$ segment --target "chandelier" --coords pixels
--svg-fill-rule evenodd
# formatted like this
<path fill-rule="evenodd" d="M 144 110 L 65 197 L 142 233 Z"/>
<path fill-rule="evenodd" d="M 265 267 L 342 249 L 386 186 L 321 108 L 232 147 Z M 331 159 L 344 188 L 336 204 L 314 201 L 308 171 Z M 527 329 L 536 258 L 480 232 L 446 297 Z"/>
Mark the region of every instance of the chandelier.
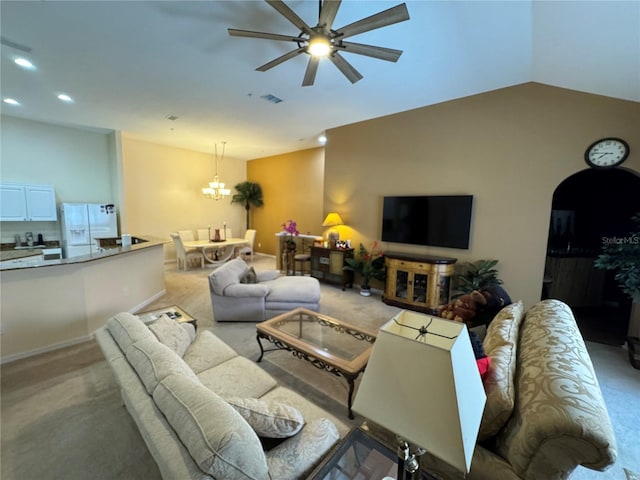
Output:
<path fill-rule="evenodd" d="M 202 192 L 206 198 L 218 200 L 222 198 L 227 197 L 231 194 L 231 190 L 225 187 L 224 183 L 219 181 L 218 170 L 218 161 L 217 142 L 214 147 L 215 155 L 215 166 L 214 179 L 210 182 L 208 187 L 202 188 Z M 220 160 L 224 160 L 224 155 L 226 142 L 222 141 L 222 154 Z"/>

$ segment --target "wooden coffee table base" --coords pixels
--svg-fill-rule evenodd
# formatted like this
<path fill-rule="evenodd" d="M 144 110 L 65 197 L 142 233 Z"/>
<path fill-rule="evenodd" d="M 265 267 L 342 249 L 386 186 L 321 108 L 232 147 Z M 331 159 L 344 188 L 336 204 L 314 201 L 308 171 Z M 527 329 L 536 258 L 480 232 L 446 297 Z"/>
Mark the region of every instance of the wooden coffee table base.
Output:
<path fill-rule="evenodd" d="M 258 363 L 262 361 L 263 356 L 265 352 L 277 350 L 285 350 L 289 351 L 296 357 L 307 361 L 317 368 L 333 374 L 337 376 L 341 376 L 346 379 L 349 387 L 348 396 L 348 419 L 354 419 L 352 408 L 353 393 L 355 385 L 355 380 L 365 368 L 354 374 L 346 372 L 320 359 L 310 355 L 284 343 L 278 339 L 258 332 L 256 338 L 261 351 L 260 356 L 257 360 Z M 265 339 L 274 344 L 277 348 L 264 350 L 261 339 Z"/>

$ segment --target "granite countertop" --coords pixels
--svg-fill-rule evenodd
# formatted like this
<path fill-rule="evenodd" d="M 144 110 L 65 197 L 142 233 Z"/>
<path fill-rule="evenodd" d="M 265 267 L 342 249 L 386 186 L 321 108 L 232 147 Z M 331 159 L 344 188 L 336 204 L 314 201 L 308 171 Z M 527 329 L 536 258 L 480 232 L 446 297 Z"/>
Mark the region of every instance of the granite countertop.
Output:
<path fill-rule="evenodd" d="M 78 256 L 66 259 L 46 260 L 41 260 L 42 247 L 34 245 L 34 249 L 12 250 L 0 250 L 0 271 L 13 270 L 59 265 L 65 265 L 89 262 L 122 254 L 126 254 L 148 248 L 169 243 L 169 240 L 162 239 L 157 237 L 147 236 L 135 236 L 144 241 L 133 245 L 129 247 L 123 247 L 119 246 L 112 248 L 105 249 L 99 252 L 93 252 L 87 255 Z M 28 257 L 37 257 L 32 259 Z M 48 248 L 56 248 L 54 247 L 45 247 Z"/>
<path fill-rule="evenodd" d="M 0 250 L 0 262 L 17 259 L 33 256 L 40 255 L 42 254 L 42 247 L 38 246 L 32 249 L 16 250 Z"/>
<path fill-rule="evenodd" d="M 16 249 L 14 243 L 6 243 L 0 244 L 0 262 L 5 261 L 23 258 L 26 257 L 40 255 L 42 254 L 42 249 L 57 248 L 61 248 L 57 240 L 40 245 L 34 245 L 30 248 L 25 246 Z"/>

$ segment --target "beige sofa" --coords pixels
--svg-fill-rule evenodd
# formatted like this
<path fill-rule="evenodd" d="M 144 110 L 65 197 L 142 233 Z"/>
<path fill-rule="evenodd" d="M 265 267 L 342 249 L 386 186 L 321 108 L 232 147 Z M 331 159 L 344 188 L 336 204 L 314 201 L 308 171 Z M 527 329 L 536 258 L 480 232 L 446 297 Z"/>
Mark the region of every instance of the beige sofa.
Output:
<path fill-rule="evenodd" d="M 570 308 L 559 300 L 543 300 L 524 313 L 520 302 L 505 307 L 488 326 L 483 343 L 484 351 L 491 359 L 491 366 L 484 381 L 487 398 L 478 441 L 467 480 L 552 480 L 569 478 L 572 471 L 579 465 L 596 470 L 604 470 L 616 461 L 616 443 L 610 420 L 591 361 Z M 422 465 L 440 478 L 463 478 L 462 474 L 447 467 L 433 457 L 425 456 Z"/>
<path fill-rule="evenodd" d="M 251 361 L 239 355 L 209 330 L 196 332 L 190 324 L 178 324 L 165 317 L 147 326 L 135 316 L 127 313 L 121 313 L 108 320 L 105 326 L 96 332 L 96 338 L 120 386 L 124 404 L 134 420 L 164 480 L 211 479 L 276 479 L 280 480 L 304 478 L 348 429 L 346 425 L 297 393 L 278 385 L 272 377 Z"/>
<path fill-rule="evenodd" d="M 317 278 L 298 276 L 282 276 L 278 270 L 272 270 L 255 273 L 242 259 L 237 258 L 223 264 L 212 272 L 209 277 L 210 294 L 215 321 L 246 321 L 259 322 L 288 311 L 298 307 L 302 307 L 318 312 L 320 299 L 320 287 Z"/>

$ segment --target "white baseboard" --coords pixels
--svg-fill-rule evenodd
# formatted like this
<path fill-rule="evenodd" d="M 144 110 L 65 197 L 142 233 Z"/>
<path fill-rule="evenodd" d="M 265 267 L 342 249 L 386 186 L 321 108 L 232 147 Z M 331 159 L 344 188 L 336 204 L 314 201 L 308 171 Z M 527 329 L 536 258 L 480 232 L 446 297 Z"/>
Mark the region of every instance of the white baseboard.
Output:
<path fill-rule="evenodd" d="M 50 345 L 31 350 L 10 355 L 0 358 L 0 365 L 36 355 L 45 353 L 74 345 L 94 339 L 94 333 L 91 334 L 67 340 Z M 130 309 L 128 313 L 133 313 L 138 311 L 167 293 L 165 288 L 152 296 L 143 302 Z"/>
<path fill-rule="evenodd" d="M 36 349 L 7 356 L 0 359 L 0 365 L 36 355 L 71 346 L 91 340 L 94 336 L 93 334 L 83 336 L 71 339 L 61 342 Z"/>
<path fill-rule="evenodd" d="M 165 295 L 166 293 L 166 289 L 164 289 L 154 294 L 154 295 L 143 302 L 135 306 L 128 310 L 129 313 L 134 313 L 139 311 L 146 306 Z"/>

